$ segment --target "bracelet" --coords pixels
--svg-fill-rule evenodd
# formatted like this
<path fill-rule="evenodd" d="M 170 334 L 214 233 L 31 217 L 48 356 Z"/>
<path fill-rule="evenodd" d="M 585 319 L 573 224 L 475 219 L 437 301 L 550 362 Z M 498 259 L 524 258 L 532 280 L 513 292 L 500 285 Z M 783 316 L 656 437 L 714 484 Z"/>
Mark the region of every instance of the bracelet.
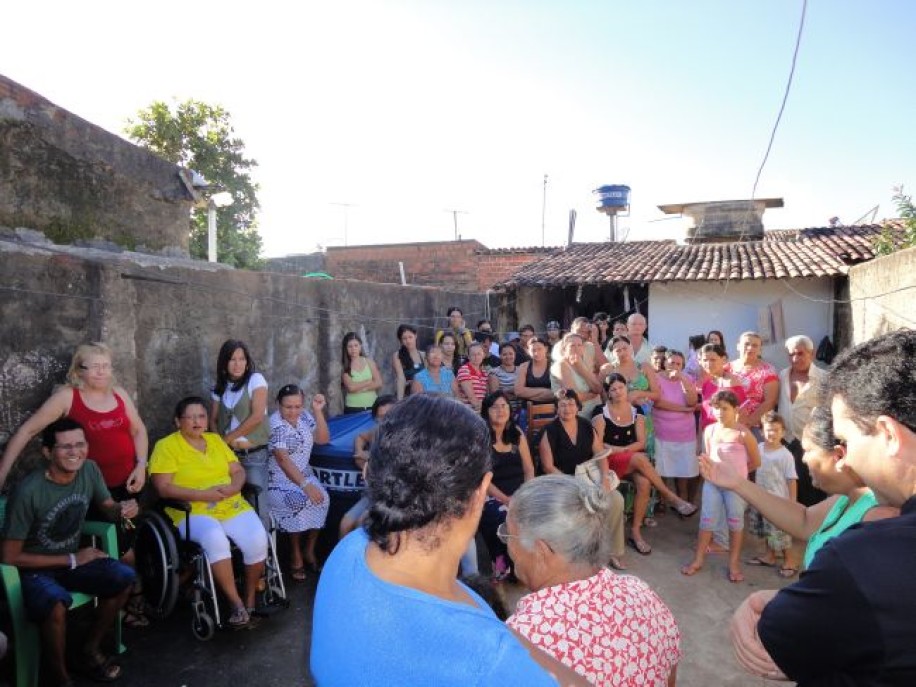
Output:
<path fill-rule="evenodd" d="M 300 490 L 304 492 L 306 487 L 309 483 L 309 481 L 307 478 L 302 480 L 302 482 L 300 482 L 298 486 Z"/>
<path fill-rule="evenodd" d="M 69 563 L 71 571 L 77 567 L 77 562 L 75 554 L 71 553 L 69 555 L 68 553 L 69 559 Z"/>

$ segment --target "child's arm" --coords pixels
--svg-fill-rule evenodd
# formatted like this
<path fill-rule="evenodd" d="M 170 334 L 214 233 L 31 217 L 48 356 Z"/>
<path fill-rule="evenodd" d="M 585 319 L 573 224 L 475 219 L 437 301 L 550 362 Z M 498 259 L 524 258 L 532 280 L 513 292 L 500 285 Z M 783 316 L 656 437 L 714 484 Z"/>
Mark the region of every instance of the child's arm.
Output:
<path fill-rule="evenodd" d="M 756 439 L 750 431 L 750 430 L 742 426 L 741 429 L 744 442 L 747 450 L 748 458 L 748 471 L 752 472 L 759 468 L 761 463 L 760 453 Z"/>
<path fill-rule="evenodd" d="M 359 469 L 363 469 L 369 458 L 369 448 L 377 430 L 374 426 L 373 428 L 358 434 L 355 440 L 354 451 L 354 461 Z"/>

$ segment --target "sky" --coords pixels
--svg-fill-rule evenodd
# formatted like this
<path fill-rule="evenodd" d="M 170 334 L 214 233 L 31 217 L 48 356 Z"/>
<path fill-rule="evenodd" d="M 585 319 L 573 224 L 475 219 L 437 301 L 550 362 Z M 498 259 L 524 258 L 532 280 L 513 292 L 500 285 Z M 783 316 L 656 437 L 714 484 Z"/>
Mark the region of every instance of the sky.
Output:
<path fill-rule="evenodd" d="M 609 219 L 596 211 L 593 189 L 609 183 L 632 187 L 630 211 L 617 222 L 626 241 L 684 237 L 684 220 L 663 215 L 657 205 L 750 198 L 787 84 L 803 6 L 802 0 L 743 2 L 724 0 L 625 2 L 621 0 L 351 0 L 344 2 L 179 3 L 100 0 L 90 3 L 29 0 L 4 7 L 0 72 L 70 111 L 114 133 L 122 134 L 128 118 L 154 101 L 195 99 L 226 107 L 248 156 L 259 162 L 253 176 L 260 185 L 259 224 L 266 256 L 313 252 L 319 247 L 455 239 L 455 232 L 493 248 L 561 245 L 567 241 L 569 210 L 577 210 L 575 241 L 607 241 Z M 878 205 L 877 219 L 894 216 L 893 186 L 916 187 L 916 40 L 916 4 L 907 0 L 809 0 L 789 99 L 754 197 L 784 197 L 785 207 L 766 211 L 766 229 L 826 226 L 831 216 L 852 224 Z"/>

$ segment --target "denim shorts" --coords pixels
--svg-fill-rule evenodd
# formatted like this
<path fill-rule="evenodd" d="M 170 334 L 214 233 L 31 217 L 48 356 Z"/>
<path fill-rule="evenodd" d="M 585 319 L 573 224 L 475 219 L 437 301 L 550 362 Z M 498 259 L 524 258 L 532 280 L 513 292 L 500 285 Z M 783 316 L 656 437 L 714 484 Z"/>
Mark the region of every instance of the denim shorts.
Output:
<path fill-rule="evenodd" d="M 100 558 L 74 568 L 34 571 L 20 570 L 23 599 L 27 614 L 31 620 L 38 622 L 44 621 L 58 602 L 68 608 L 74 603 L 70 591 L 85 593 L 102 598 L 109 598 L 117 595 L 135 582 L 136 574 L 132 568 L 112 558 Z"/>
<path fill-rule="evenodd" d="M 746 502 L 733 491 L 720 488 L 708 482 L 704 482 L 702 490 L 702 499 L 700 519 L 700 530 L 715 531 L 720 529 L 724 521 L 729 531 L 740 531 L 744 529 L 744 516 L 746 508 Z"/>

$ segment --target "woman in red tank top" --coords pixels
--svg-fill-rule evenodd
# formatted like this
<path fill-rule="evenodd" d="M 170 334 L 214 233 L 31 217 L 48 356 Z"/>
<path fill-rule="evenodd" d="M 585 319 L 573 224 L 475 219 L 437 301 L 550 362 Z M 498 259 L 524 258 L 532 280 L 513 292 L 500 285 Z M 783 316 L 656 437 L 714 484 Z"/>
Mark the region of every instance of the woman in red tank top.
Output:
<path fill-rule="evenodd" d="M 0 487 L 4 483 L 11 468 L 29 441 L 53 421 L 66 416 L 82 424 L 89 446 L 89 457 L 99 465 L 104 479 L 115 500 L 122 500 L 140 491 L 145 483 L 148 452 L 148 438 L 146 429 L 126 391 L 114 384 L 110 349 L 102 343 L 80 345 L 74 354 L 67 377 L 67 384 L 55 392 L 19 429 L 8 442 L 0 464 Z"/>
<path fill-rule="evenodd" d="M 11 468 L 29 441 L 51 423 L 67 415 L 82 425 L 88 444 L 88 457 L 97 463 L 113 499 L 118 502 L 128 500 L 140 492 L 146 481 L 148 450 L 148 433 L 126 391 L 114 384 L 110 348 L 100 343 L 80 345 L 75 352 L 67 376 L 67 384 L 58 389 L 19 429 L 8 442 L 0 464 L 0 487 L 4 483 Z M 145 627 L 150 623 L 145 616 L 144 601 L 138 584 L 134 588 L 125 610 L 124 622 L 131 627 Z M 134 566 L 133 532 L 119 526 L 118 535 L 122 562 Z"/>

